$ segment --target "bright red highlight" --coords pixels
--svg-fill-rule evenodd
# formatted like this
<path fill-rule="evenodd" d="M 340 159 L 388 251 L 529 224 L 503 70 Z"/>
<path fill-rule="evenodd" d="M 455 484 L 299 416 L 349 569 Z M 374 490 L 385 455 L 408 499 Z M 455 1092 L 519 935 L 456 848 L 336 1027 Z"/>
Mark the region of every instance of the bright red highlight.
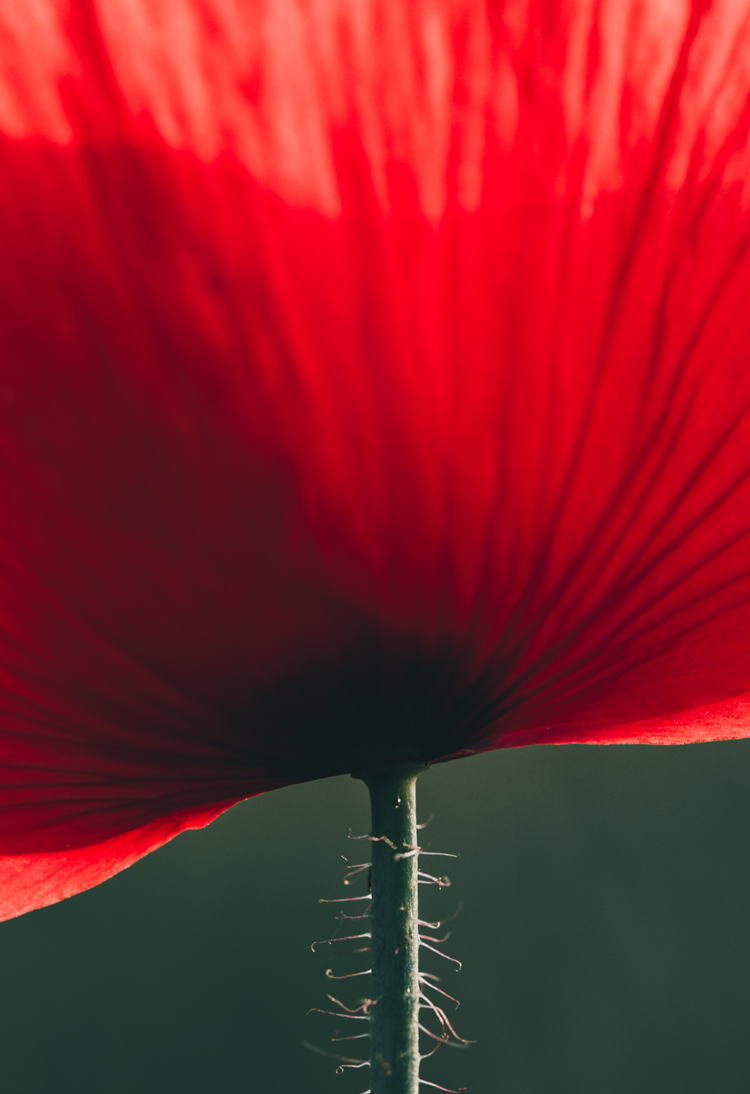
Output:
<path fill-rule="evenodd" d="M 398 757 L 437 759 L 469 751 L 546 741 L 691 741 L 750 735 L 750 143 L 750 3 L 606 2 L 451 3 L 446 0 L 316 0 L 245 4 L 224 0 L 44 0 L 28 6 L 0 2 L 0 444 L 2 452 L 0 578 L 0 913 L 14 915 L 94 885 L 187 827 L 206 823 L 231 802 L 267 789 Z"/>

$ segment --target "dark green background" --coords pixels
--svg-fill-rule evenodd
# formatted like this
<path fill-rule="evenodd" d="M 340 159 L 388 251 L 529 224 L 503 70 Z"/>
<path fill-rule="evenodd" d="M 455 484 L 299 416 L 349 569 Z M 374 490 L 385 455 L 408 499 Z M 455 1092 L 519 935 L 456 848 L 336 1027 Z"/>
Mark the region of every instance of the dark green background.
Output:
<path fill-rule="evenodd" d="M 458 1032 L 478 1042 L 466 1051 L 443 1050 L 422 1068 L 425 1078 L 477 1094 L 639 1094 L 743 1092 L 750 1090 L 750 741 L 676 748 L 596 747 L 530 748 L 436 766 L 419 780 L 420 814 L 437 816 L 427 831 L 433 849 L 459 852 L 457 863 L 443 860 L 454 884 L 446 891 L 425 890 L 430 912 L 449 912 L 464 903 L 447 949 L 465 963 L 459 974 L 446 965 L 442 985 L 463 1000 L 456 1017 Z M 336 1022 L 305 1011 L 324 1002 L 331 951 L 311 954 L 309 942 L 331 935 L 332 913 L 317 897 L 343 895 L 340 853 L 359 859 L 363 844 L 347 843 L 347 832 L 369 830 L 366 790 L 351 778 L 340 778 L 288 789 L 243 803 L 202 832 L 190 832 L 99 888 L 58 905 L 0 925 L 0 1083 L 5 1094 L 153 1094 L 262 1091 L 266 1094 L 361 1094 L 368 1086 L 366 1070 L 335 1076 L 333 1063 L 301 1048 L 303 1039 L 324 1046 Z M 358 992 L 339 986 L 345 1000 Z"/>

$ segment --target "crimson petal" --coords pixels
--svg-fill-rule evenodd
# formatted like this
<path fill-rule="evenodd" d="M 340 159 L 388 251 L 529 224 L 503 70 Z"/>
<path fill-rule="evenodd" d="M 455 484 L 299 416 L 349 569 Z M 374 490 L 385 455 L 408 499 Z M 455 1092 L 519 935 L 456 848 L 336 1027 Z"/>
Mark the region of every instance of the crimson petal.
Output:
<path fill-rule="evenodd" d="M 46 0 L 0 4 L 0 380 L 3 533 L 0 543 L 0 913 L 9 917 L 99 882 L 187 827 L 206 823 L 235 800 L 278 786 L 403 757 L 429 760 L 537 741 L 699 741 L 750 734 L 750 211 L 750 3 L 617 0 L 513 3 L 274 0 Z"/>

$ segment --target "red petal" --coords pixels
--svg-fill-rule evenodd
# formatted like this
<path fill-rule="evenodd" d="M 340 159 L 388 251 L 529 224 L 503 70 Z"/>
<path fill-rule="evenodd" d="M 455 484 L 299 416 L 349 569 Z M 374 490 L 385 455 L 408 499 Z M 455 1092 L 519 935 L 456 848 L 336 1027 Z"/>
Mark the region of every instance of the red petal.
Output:
<path fill-rule="evenodd" d="M 162 845 L 185 829 L 204 827 L 232 803 L 220 803 L 208 809 L 173 814 L 90 846 L 49 852 L 0 856 L 0 886 L 3 918 L 10 918 L 74 895 L 100 883 Z"/>
<path fill-rule="evenodd" d="M 750 494 L 749 3 L 507 3 L 490 16 L 482 3 L 417 2 L 236 4 L 227 0 L 52 0 L 0 10 L 0 123 L 2 511 L 0 558 L 0 872 L 6 916 L 69 894 L 103 879 L 185 827 L 204 822 L 234 800 L 286 783 L 402 756 L 429 758 L 537 741 L 693 741 L 750 733 Z"/>

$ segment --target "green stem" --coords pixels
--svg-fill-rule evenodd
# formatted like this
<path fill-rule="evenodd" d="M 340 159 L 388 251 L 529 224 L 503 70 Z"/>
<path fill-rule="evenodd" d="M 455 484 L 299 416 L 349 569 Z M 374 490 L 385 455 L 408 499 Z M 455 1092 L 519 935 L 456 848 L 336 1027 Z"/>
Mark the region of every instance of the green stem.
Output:
<path fill-rule="evenodd" d="M 357 773 L 369 789 L 372 814 L 372 895 L 371 918 L 372 946 L 372 1000 L 370 1029 L 371 1041 L 370 1065 L 372 1094 L 417 1094 L 419 1086 L 419 1055 L 418 904 L 418 854 L 402 857 L 417 846 L 415 781 L 425 765 L 403 764 Z"/>

